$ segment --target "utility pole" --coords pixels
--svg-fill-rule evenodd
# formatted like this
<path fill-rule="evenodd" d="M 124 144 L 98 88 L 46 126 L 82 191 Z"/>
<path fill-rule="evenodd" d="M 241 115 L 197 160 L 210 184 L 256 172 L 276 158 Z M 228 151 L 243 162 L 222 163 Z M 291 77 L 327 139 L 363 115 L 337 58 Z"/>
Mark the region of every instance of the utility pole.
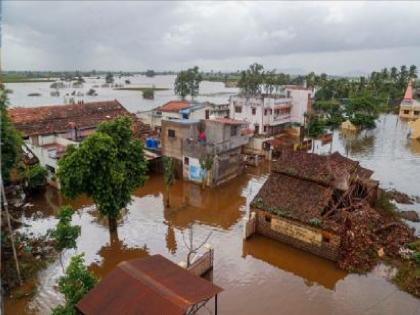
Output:
<path fill-rule="evenodd" d="M 1 196 L 2 202 L 6 216 L 7 223 L 9 231 L 13 254 L 16 267 L 17 276 L 19 281 L 19 284 L 22 285 L 22 281 L 18 259 L 16 251 L 14 236 L 14 233 L 11 225 L 10 216 L 8 209 L 8 204 L 5 193 L 3 181 L 2 177 L 0 175 Z"/>

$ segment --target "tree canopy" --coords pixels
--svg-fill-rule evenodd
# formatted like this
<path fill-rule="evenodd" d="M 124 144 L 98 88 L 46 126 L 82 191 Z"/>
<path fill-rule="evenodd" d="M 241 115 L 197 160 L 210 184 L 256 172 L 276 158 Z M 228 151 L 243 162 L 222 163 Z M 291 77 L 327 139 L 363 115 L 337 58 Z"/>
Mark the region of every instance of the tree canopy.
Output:
<path fill-rule="evenodd" d="M 71 198 L 81 194 L 85 194 L 93 199 L 100 212 L 108 218 L 111 232 L 116 230 L 116 221 L 122 208 L 126 207 L 131 200 L 131 193 L 138 187 L 142 186 L 146 180 L 147 162 L 144 158 L 142 142 L 133 138 L 131 127 L 132 122 L 129 117 L 119 117 L 112 121 L 103 123 L 98 127 L 96 132 L 84 139 L 78 148 L 73 146 L 69 147 L 63 157 L 59 160 L 57 173 L 63 194 Z"/>
<path fill-rule="evenodd" d="M 197 96 L 199 92 L 199 87 L 201 80 L 202 82 L 202 77 L 197 66 L 192 68 L 179 72 L 175 80 L 174 86 L 174 90 L 175 94 L 180 96 L 184 99 L 185 97 L 189 95 L 192 97 Z"/>
<path fill-rule="evenodd" d="M 8 115 L 7 109 L 8 103 L 7 91 L 2 83 L 0 85 L 0 105 L 1 123 L 0 127 L 1 137 L 1 171 L 4 182 L 7 183 L 10 179 L 10 170 L 14 167 L 21 156 L 21 146 L 23 143 L 22 138 L 20 134 L 14 127 Z"/>
<path fill-rule="evenodd" d="M 59 291 L 64 295 L 65 301 L 65 305 L 59 305 L 52 310 L 52 315 L 76 315 L 75 305 L 95 286 L 98 280 L 93 273 L 88 270 L 84 262 L 83 254 L 79 255 L 73 256 L 64 276 L 59 279 Z"/>

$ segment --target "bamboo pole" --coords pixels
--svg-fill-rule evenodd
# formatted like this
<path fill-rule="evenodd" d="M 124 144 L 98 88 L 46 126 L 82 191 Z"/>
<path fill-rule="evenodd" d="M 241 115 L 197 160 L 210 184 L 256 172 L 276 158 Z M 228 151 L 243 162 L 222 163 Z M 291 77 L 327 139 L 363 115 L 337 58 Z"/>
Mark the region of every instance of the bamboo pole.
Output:
<path fill-rule="evenodd" d="M 16 267 L 16 270 L 18 278 L 20 285 L 22 285 L 23 284 L 20 271 L 16 250 L 14 237 L 14 233 L 11 225 L 10 216 L 8 209 L 8 204 L 5 193 L 3 181 L 2 177 L 0 177 L 0 182 L 2 198 L 2 202 L 4 207 L 4 209 L 6 216 L 7 223 L 10 234 L 10 239 L 11 241 L 13 254 Z"/>

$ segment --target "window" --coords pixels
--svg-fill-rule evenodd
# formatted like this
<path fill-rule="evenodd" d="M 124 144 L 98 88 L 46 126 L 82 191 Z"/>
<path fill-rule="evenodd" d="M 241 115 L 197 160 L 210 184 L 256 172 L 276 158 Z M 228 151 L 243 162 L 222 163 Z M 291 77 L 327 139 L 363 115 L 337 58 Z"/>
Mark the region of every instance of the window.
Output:
<path fill-rule="evenodd" d="M 266 108 L 264 111 L 264 115 L 266 116 L 268 112 L 268 110 Z"/>
<path fill-rule="evenodd" d="M 410 111 L 408 110 L 404 110 L 404 114 L 408 115 Z"/>
<path fill-rule="evenodd" d="M 240 106 L 235 106 L 235 113 L 241 113 L 242 111 L 242 107 Z"/>
<path fill-rule="evenodd" d="M 238 127 L 236 126 L 231 126 L 231 136 L 236 136 L 237 134 Z"/>
<path fill-rule="evenodd" d="M 420 114 L 420 111 L 414 111 L 414 115 L 417 116 Z"/>
<path fill-rule="evenodd" d="M 290 98 L 291 96 L 291 92 L 289 91 L 287 91 L 287 98 Z"/>
<path fill-rule="evenodd" d="M 259 124 L 255 125 L 255 134 L 258 134 L 259 132 L 259 125 L 257 125 Z"/>
<path fill-rule="evenodd" d="M 173 138 L 175 138 L 175 130 L 172 129 L 168 129 L 168 137 Z"/>
<path fill-rule="evenodd" d="M 264 126 L 263 129 L 265 133 L 267 130 L 267 126 Z"/>
<path fill-rule="evenodd" d="M 189 157 L 184 157 L 184 163 L 185 165 L 189 165 Z"/>
<path fill-rule="evenodd" d="M 252 115 L 256 115 L 256 108 L 252 108 Z"/>

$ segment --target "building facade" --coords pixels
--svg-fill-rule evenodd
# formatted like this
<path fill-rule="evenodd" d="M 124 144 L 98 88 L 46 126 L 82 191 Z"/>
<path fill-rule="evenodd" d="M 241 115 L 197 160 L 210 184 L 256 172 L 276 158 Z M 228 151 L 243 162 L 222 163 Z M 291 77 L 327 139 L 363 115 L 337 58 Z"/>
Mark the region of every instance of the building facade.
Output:
<path fill-rule="evenodd" d="M 412 83 L 411 80 L 408 84 L 403 100 L 401 101 L 399 115 L 401 118 L 412 119 L 419 119 L 420 117 L 420 102 L 413 97 L 413 90 Z"/>
<path fill-rule="evenodd" d="M 238 95 L 230 97 L 229 108 L 230 118 L 235 119 L 249 121 L 249 128 L 257 135 L 273 136 L 281 132 L 284 128 L 293 124 L 303 125 L 305 120 L 305 113 L 311 110 L 312 99 L 314 94 L 312 89 L 295 86 L 285 86 L 280 94 L 270 95 L 261 95 L 249 97 Z"/>
<path fill-rule="evenodd" d="M 25 145 L 23 151 L 35 155 L 41 165 L 47 168 L 49 172 L 49 179 L 54 176 L 57 166 L 57 162 L 64 153 L 67 146 L 71 144 L 76 145 L 86 137 L 95 131 L 98 124 L 114 119 L 120 116 L 128 116 L 134 119 L 133 130 L 136 135 L 142 130 L 142 124 L 135 119 L 116 99 L 112 101 L 94 102 L 85 103 L 81 102 L 76 104 L 33 107 L 28 108 L 24 107 L 18 107 L 9 109 L 9 115 L 14 125 L 23 135 Z"/>
<path fill-rule="evenodd" d="M 215 118 L 217 119 L 197 120 L 192 119 L 180 120 L 162 120 L 161 145 L 163 155 L 174 158 L 176 162 L 177 172 L 178 177 L 202 184 L 204 179 L 206 185 L 211 186 L 221 185 L 220 184 L 241 173 L 243 165 L 241 153 L 243 146 L 247 144 L 249 140 L 249 136 L 246 132 L 247 122 L 223 118 Z M 211 159 L 212 163 L 211 171 L 208 172 L 201 167 L 200 160 L 206 158 Z"/>

